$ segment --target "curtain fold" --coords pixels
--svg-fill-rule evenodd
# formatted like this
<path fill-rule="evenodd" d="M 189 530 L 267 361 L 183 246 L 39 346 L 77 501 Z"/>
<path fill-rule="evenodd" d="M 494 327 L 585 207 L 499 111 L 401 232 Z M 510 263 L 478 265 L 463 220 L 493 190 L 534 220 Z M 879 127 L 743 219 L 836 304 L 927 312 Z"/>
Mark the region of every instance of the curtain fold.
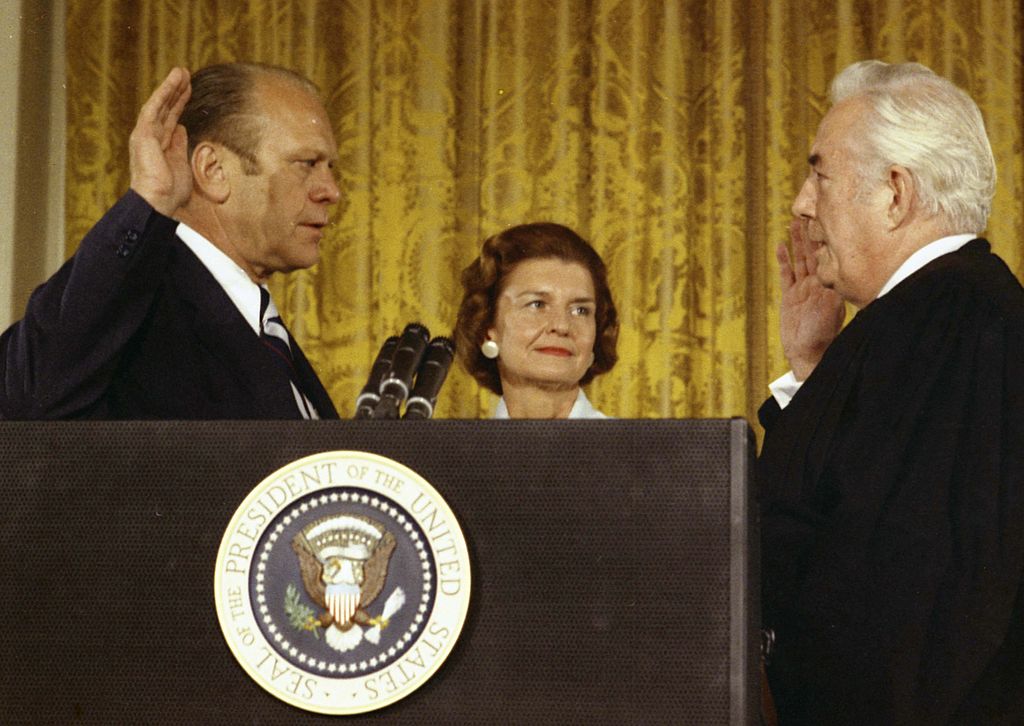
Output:
<path fill-rule="evenodd" d="M 338 139 L 341 195 L 318 267 L 271 280 L 278 306 L 344 415 L 349 415 L 380 343 L 412 320 L 424 323 L 437 335 L 450 333 L 461 294 L 459 271 L 475 257 L 483 238 L 513 224 L 550 219 L 574 227 L 603 254 L 622 323 L 619 365 L 589 387 L 592 401 L 617 417 L 755 417 L 769 381 L 787 368 L 777 341 L 779 291 L 773 249 L 785 237 L 791 202 L 805 174 L 807 150 L 827 105 L 827 82 L 844 65 L 862 58 L 922 62 L 966 88 L 983 109 L 998 164 L 1000 181 L 988 233 L 996 249 L 1019 275 L 1024 269 L 1022 134 L 1022 4 L 1009 0 L 813 2 L 654 0 L 249 0 L 68 0 L 67 47 L 68 105 L 67 208 L 68 251 L 127 187 L 127 138 L 140 105 L 171 66 L 247 59 L 293 67 L 319 84 Z M 439 402 L 438 417 L 488 416 L 495 399 L 454 368 Z"/>

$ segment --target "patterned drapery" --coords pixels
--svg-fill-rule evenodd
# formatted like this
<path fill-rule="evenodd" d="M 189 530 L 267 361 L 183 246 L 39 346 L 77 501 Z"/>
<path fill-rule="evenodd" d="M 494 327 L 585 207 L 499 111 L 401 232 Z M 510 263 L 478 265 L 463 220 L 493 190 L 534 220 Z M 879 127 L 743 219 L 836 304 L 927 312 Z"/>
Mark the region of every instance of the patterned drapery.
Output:
<path fill-rule="evenodd" d="M 318 267 L 272 280 L 275 300 L 344 415 L 349 415 L 380 343 L 412 320 L 423 322 L 437 335 L 450 332 L 460 297 L 459 272 L 476 254 L 482 238 L 514 223 L 551 219 L 577 228 L 605 257 L 622 322 L 619 366 L 590 385 L 591 401 L 617 417 L 754 417 L 769 381 L 787 368 L 776 338 L 778 286 L 772 248 L 785 235 L 790 205 L 805 173 L 807 150 L 826 105 L 827 84 L 837 70 L 857 59 L 916 60 L 953 79 L 979 102 L 987 122 L 999 170 L 999 185 L 988 235 L 1017 274 L 1024 272 L 1024 213 L 1022 209 L 1022 7 L 1017 0 L 868 1 L 662 0 L 68 0 L 67 44 L 68 106 L 67 230 L 69 254 L 87 229 L 127 187 L 127 138 L 139 106 L 172 65 L 200 66 L 226 60 L 253 60 L 291 66 L 319 84 L 339 142 L 341 199 Z M 495 400 L 455 368 L 439 402 L 438 417 L 487 417 Z"/>

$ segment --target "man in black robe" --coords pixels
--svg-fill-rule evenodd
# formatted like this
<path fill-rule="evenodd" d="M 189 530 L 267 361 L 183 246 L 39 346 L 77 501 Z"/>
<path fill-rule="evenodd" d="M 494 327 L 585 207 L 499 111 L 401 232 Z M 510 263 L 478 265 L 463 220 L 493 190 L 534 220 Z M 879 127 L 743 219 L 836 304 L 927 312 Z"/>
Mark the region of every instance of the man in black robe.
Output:
<path fill-rule="evenodd" d="M 774 643 L 768 657 L 768 677 L 781 724 L 1024 724 L 1024 289 L 979 234 L 986 225 L 995 183 L 995 166 L 980 113 L 968 95 L 922 66 L 868 61 L 844 69 L 832 84 L 833 107 L 822 121 L 809 160 L 811 170 L 793 206 L 792 254 L 781 244 L 778 253 L 782 279 L 781 338 L 792 372 L 772 384 L 773 396 L 759 412 L 766 432 L 757 472 L 761 491 L 764 628 Z M 842 332 L 845 302 L 859 310 Z"/>

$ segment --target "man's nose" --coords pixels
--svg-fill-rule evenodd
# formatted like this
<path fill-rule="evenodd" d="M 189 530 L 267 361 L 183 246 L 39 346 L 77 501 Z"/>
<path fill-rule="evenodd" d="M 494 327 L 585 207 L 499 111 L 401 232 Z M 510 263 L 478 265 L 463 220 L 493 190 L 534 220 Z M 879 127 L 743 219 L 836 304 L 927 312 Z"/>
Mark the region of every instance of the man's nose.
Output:
<path fill-rule="evenodd" d="M 792 205 L 792 212 L 794 216 L 802 217 L 813 218 L 815 214 L 815 207 L 816 199 L 814 186 L 810 175 L 808 175 Z"/>
<path fill-rule="evenodd" d="M 337 184 L 333 171 L 328 167 L 324 166 L 320 171 L 315 185 L 311 191 L 311 198 L 318 203 L 324 203 L 332 205 L 338 202 L 340 198 L 340 190 Z"/>

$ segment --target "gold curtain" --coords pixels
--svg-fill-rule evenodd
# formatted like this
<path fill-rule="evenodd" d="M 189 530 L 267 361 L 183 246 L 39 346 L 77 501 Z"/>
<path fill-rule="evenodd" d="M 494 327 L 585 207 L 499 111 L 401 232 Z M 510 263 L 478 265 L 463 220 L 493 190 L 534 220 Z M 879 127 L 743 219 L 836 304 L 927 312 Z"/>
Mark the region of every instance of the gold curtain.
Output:
<path fill-rule="evenodd" d="M 826 107 L 827 83 L 847 63 L 864 58 L 920 61 L 963 86 L 978 102 L 986 118 L 1001 177 L 988 236 L 1019 276 L 1024 269 L 1024 214 L 1022 210 L 1022 8 L 1017 0 L 800 1 L 738 0 L 217 0 L 68 0 L 68 123 L 67 213 L 68 251 L 127 187 L 127 138 L 139 106 L 171 66 L 251 59 L 293 67 L 319 84 L 339 142 L 342 197 L 318 267 L 273 280 L 274 298 L 344 415 L 349 415 L 380 343 L 415 319 L 439 335 L 450 332 L 461 293 L 458 273 L 476 254 L 483 238 L 511 224 L 546 219 L 571 225 L 591 241 L 606 260 L 622 323 L 619 365 L 591 385 L 591 399 L 615 417 L 746 417 L 753 421 L 769 381 L 786 370 L 776 333 L 778 289 L 773 247 L 785 235 L 790 205 L 805 173 L 807 150 Z M 454 368 L 439 405 L 438 417 L 487 417 L 495 401 L 462 371 Z"/>

